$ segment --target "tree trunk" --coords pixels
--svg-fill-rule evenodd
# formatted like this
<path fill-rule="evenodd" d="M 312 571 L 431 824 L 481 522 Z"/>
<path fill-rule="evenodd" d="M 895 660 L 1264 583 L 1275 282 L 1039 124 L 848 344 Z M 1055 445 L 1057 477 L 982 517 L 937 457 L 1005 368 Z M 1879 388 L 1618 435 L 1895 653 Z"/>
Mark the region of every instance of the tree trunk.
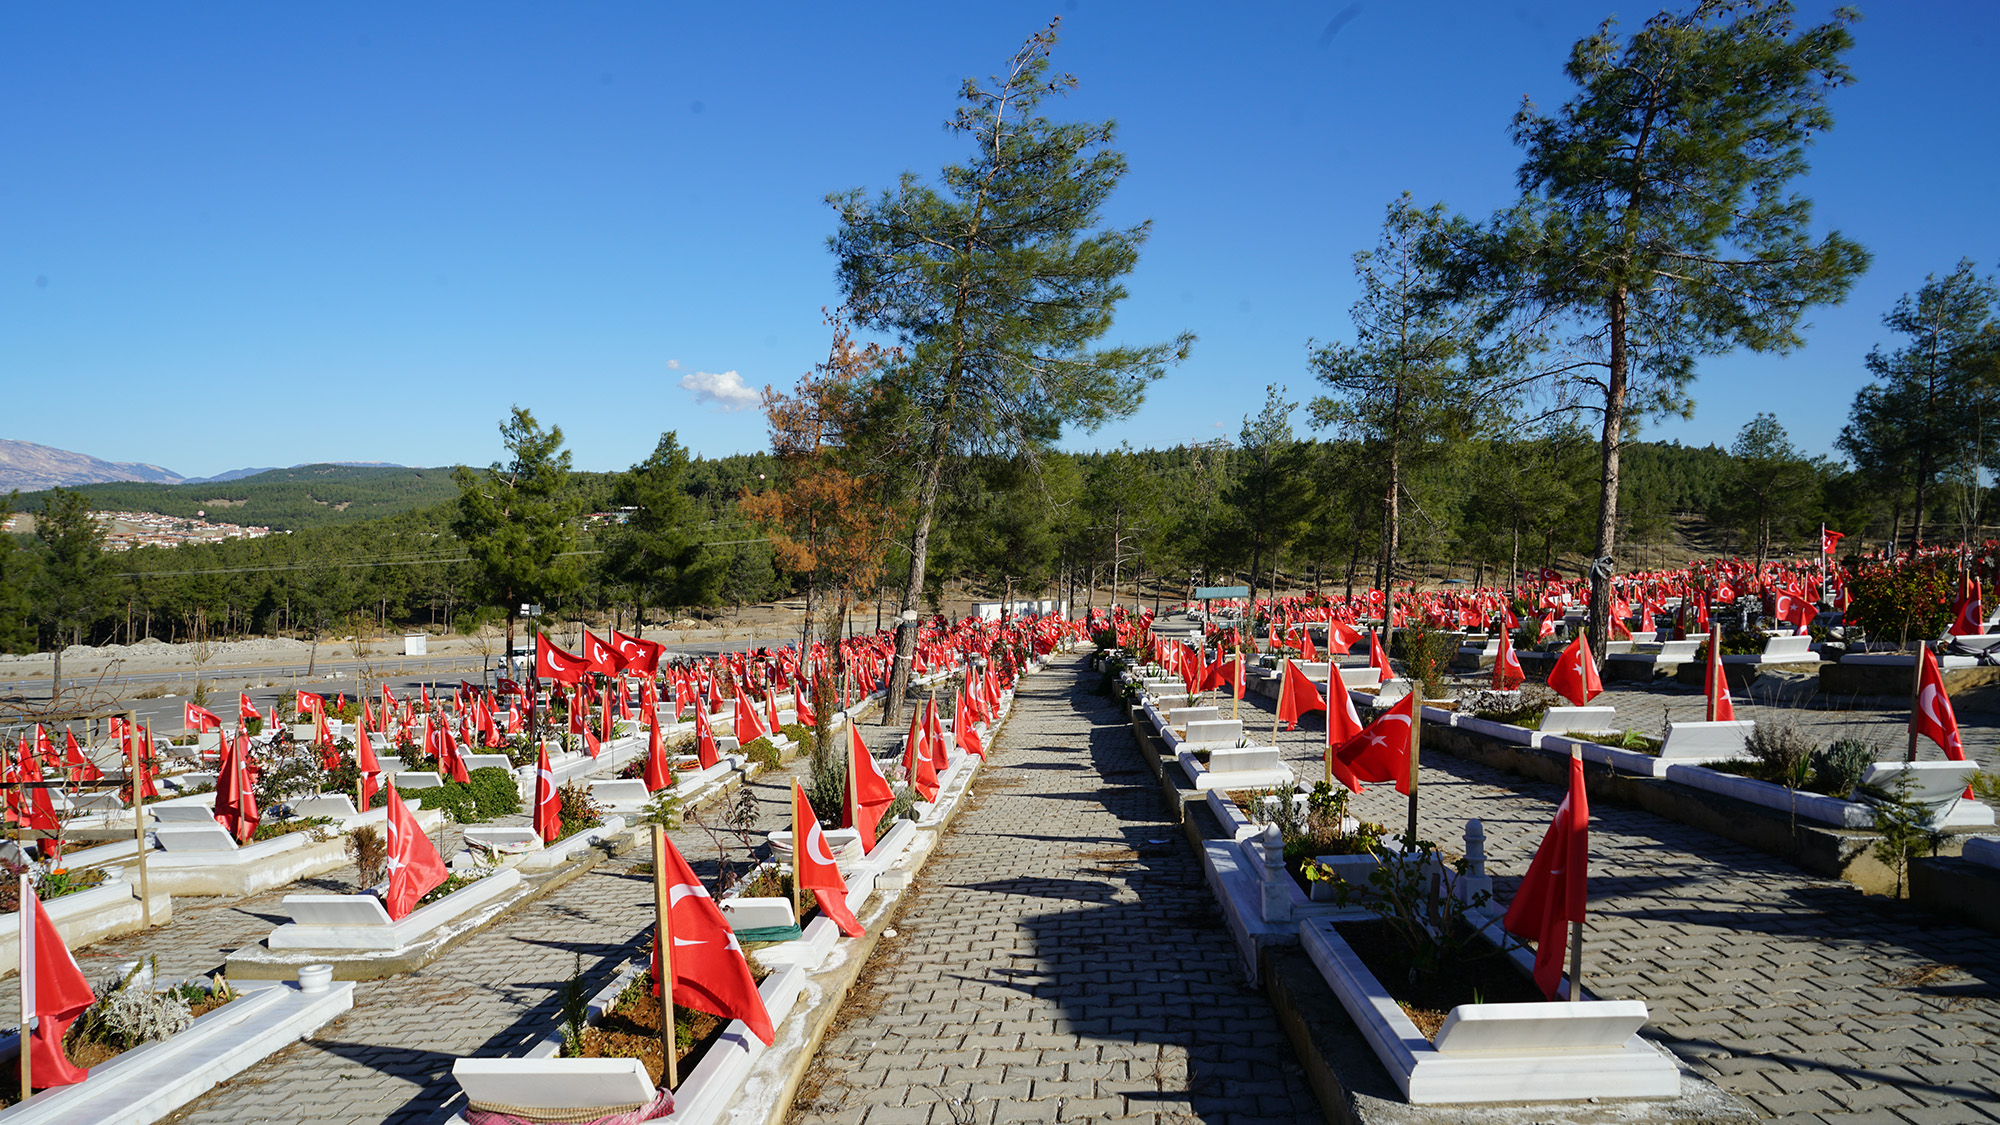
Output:
<path fill-rule="evenodd" d="M 1589 630 L 1594 657 L 1601 662 L 1609 634 L 1608 625 L 1612 563 L 1599 561 L 1612 559 L 1616 544 L 1616 528 L 1623 418 L 1627 388 L 1628 365 L 1627 342 L 1627 292 L 1622 285 L 1614 291 L 1609 308 L 1610 325 L 1609 364 L 1602 437 L 1602 481 L 1599 518 L 1590 565 Z"/>
<path fill-rule="evenodd" d="M 899 609 L 896 650 L 883 712 L 883 722 L 893 724 L 899 720 L 908 688 L 918 628 L 917 601 L 921 594 L 926 570 L 928 541 L 939 490 L 949 428 L 949 421 L 941 421 L 932 442 L 921 479 L 910 544 L 910 566 Z M 948 395 L 946 410 L 951 405 Z"/>

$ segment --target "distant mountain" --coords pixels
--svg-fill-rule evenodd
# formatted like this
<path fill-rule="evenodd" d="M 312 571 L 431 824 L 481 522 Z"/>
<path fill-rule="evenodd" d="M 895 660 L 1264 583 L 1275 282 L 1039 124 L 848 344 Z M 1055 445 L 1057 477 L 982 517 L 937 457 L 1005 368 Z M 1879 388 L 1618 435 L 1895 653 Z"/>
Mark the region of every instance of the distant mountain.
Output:
<path fill-rule="evenodd" d="M 0 492 L 11 490 L 37 491 L 53 487 L 67 487 L 117 481 L 130 481 L 165 484 L 180 484 L 186 479 L 171 471 L 152 464 L 108 461 L 88 455 L 23 441 L 0 439 Z"/>
<path fill-rule="evenodd" d="M 194 484 L 227 482 L 263 473 L 278 471 L 277 467 L 255 467 L 229 470 L 215 475 L 204 477 L 188 478 L 181 483 Z"/>

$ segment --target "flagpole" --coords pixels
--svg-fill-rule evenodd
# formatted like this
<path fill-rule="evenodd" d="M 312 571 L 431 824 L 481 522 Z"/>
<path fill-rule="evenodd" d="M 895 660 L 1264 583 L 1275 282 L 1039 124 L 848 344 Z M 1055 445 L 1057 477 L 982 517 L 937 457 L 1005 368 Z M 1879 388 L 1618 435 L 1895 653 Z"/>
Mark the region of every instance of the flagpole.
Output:
<path fill-rule="evenodd" d="M 1583 991 L 1581 985 L 1583 934 L 1583 922 L 1579 920 L 1571 922 L 1569 980 L 1570 992 L 1569 999 L 1572 1003 L 1581 1002 Z M 1580 745 L 1572 741 L 1571 756 L 1574 762 L 1580 763 L 1582 759 Z"/>
<path fill-rule="evenodd" d="M 1407 821 L 1404 843 L 1406 849 L 1414 849 L 1418 828 L 1418 799 L 1419 759 L 1423 705 L 1423 685 L 1420 677 L 1412 676 L 1410 690 L 1412 701 L 1409 748 L 1409 785 Z"/>
<path fill-rule="evenodd" d="M 141 798 L 141 783 L 135 729 L 137 721 L 136 711 L 127 711 L 125 718 L 129 773 L 132 778 L 136 854 L 140 885 L 140 897 L 142 905 L 142 921 L 149 930 L 153 924 L 150 908 L 149 879 L 147 857 L 149 851 L 145 838 L 145 818 Z"/>
<path fill-rule="evenodd" d="M 654 858 L 654 895 L 656 914 L 656 933 L 659 946 L 661 1002 L 660 1038 L 663 1055 L 663 1077 L 668 1090 L 678 1085 L 677 1071 L 675 1013 L 672 962 L 671 906 L 666 878 L 664 827 L 655 823 L 651 828 L 652 846 Z"/>
<path fill-rule="evenodd" d="M 801 875 L 802 853 L 805 846 L 805 840 L 798 808 L 796 781 L 794 790 L 789 796 L 792 809 L 793 849 L 793 859 L 792 902 L 795 924 L 801 924 Z"/>
<path fill-rule="evenodd" d="M 1232 635 L 1234 640 L 1235 660 L 1231 688 L 1233 697 L 1232 710 L 1232 720 L 1240 721 L 1240 708 L 1243 691 L 1243 685 L 1247 678 L 1244 665 L 1240 630 L 1232 629 Z"/>
<path fill-rule="evenodd" d="M 1280 676 L 1280 691 L 1275 709 L 1271 736 L 1273 744 L 1277 744 L 1281 717 L 1289 684 L 1288 674 L 1290 661 L 1289 657 L 1281 657 L 1281 662 L 1279 666 Z"/>
<path fill-rule="evenodd" d="M 1921 701 L 1921 691 L 1923 659 L 1927 643 L 1920 637 L 1913 659 L 1913 670 L 1911 683 L 1907 740 L 1906 762 L 1915 762 L 1917 755 L 1919 709 Z"/>
<path fill-rule="evenodd" d="M 19 973 L 18 980 L 21 986 L 19 1045 L 19 1076 L 22 1101 L 32 1095 L 32 1054 L 30 1038 L 35 993 L 32 919 L 30 910 L 26 909 L 32 894 L 29 875 L 24 871 L 19 877 L 19 933 L 18 937 Z"/>

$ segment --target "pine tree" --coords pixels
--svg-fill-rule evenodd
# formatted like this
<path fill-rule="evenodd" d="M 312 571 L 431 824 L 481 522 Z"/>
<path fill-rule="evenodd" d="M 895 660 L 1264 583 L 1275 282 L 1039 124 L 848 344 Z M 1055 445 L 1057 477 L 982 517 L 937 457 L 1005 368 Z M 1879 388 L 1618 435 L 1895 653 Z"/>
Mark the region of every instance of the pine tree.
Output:
<path fill-rule="evenodd" d="M 30 598 L 36 620 L 48 631 L 54 656 L 51 686 L 51 708 L 60 708 L 63 647 L 81 642 L 83 630 L 97 619 L 110 589 L 107 561 L 103 548 L 105 534 L 83 493 L 56 487 L 48 492 L 34 525 L 38 544 L 39 566 L 32 579 Z"/>
<path fill-rule="evenodd" d="M 886 713 L 891 722 L 899 716 L 915 643 L 915 611 L 922 591 L 942 475 L 952 454 L 987 448 L 1034 449 L 1055 441 L 1065 424 L 1090 429 L 1136 410 L 1145 387 L 1192 346 L 1188 335 L 1169 345 L 1093 348 L 1111 326 L 1114 307 L 1127 294 L 1120 279 L 1134 268 L 1149 225 L 1100 229 L 1100 209 L 1125 172 L 1124 157 L 1111 149 L 1113 126 L 1054 122 L 1037 114 L 1043 98 L 1074 88 L 1075 79 L 1047 73 L 1058 24 L 1031 37 L 990 85 L 968 79 L 949 129 L 974 141 L 972 159 L 945 167 L 935 187 L 906 172 L 895 189 L 869 201 L 859 189 L 829 197 L 841 220 L 830 242 L 847 302 L 859 326 L 893 333 L 906 351 L 884 376 L 898 437 L 916 480 L 909 563 Z"/>
<path fill-rule="evenodd" d="M 576 584 L 576 568 L 570 554 L 576 539 L 571 521 L 580 507 L 564 493 L 571 462 L 560 426 L 545 431 L 527 409 L 516 406 L 499 428 L 509 457 L 478 473 L 459 465 L 453 472 L 461 493 L 451 529 L 467 546 L 487 604 L 503 607 L 507 619 L 506 642 L 509 654 L 514 649 L 515 625 L 522 603 L 550 601 Z"/>

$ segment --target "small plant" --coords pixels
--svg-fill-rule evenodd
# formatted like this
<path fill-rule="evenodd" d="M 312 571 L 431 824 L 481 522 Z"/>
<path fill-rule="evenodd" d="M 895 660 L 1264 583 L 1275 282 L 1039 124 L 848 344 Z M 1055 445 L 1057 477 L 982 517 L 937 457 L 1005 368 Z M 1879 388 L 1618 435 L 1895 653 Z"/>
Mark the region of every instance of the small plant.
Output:
<path fill-rule="evenodd" d="M 1377 915 L 1410 950 L 1412 978 L 1473 958 L 1498 955 L 1499 948 L 1473 952 L 1484 941 L 1468 920 L 1468 911 L 1483 907 L 1491 897 L 1487 891 L 1464 895 L 1457 884 L 1468 868 L 1464 858 L 1447 864 L 1434 842 L 1402 837 L 1400 854 L 1377 853 L 1381 861 L 1370 874 L 1367 888 L 1357 888 L 1315 863 L 1308 878 L 1334 880 L 1336 901 L 1343 905 L 1364 904 Z"/>
<path fill-rule="evenodd" d="M 387 855 L 385 838 L 382 832 L 372 825 L 361 825 L 349 834 L 346 843 L 346 852 L 356 863 L 359 883 L 362 888 L 373 887 L 384 879 Z"/>
<path fill-rule="evenodd" d="M 678 829 L 681 825 L 682 800 L 670 788 L 654 793 L 638 816 L 640 823 L 657 824 L 667 830 Z"/>
<path fill-rule="evenodd" d="M 563 1036 L 562 1057 L 578 1057 L 582 1055 L 584 1022 L 587 1014 L 588 1000 L 583 981 L 583 973 L 580 953 L 576 953 L 573 972 L 564 985 L 561 1001 Z"/>
<path fill-rule="evenodd" d="M 1767 778 L 1794 789 L 1800 788 L 1808 778 L 1814 746 L 1810 738 L 1788 718 L 1758 718 L 1746 743 L 1746 750 L 1759 764 Z"/>
<path fill-rule="evenodd" d="M 1932 810 L 1923 803 L 1909 798 L 1916 781 L 1909 771 L 1901 771 L 1891 787 L 1863 786 L 1862 792 L 1871 802 L 1874 827 L 1880 838 L 1871 847 L 1876 858 L 1891 868 L 1895 875 L 1895 897 L 1902 898 L 1905 892 L 1908 861 L 1920 847 L 1927 846 L 1934 856 L 1944 834 L 1932 828 Z"/>
<path fill-rule="evenodd" d="M 767 738 L 760 737 L 741 749 L 742 755 L 749 761 L 760 765 L 768 770 L 775 770 L 782 765 L 782 757 L 776 746 Z"/>
<path fill-rule="evenodd" d="M 1811 754 L 1814 788 L 1830 795 L 1844 796 L 1854 790 L 1878 755 L 1878 749 L 1870 742 L 1858 738 L 1844 737 Z"/>
<path fill-rule="evenodd" d="M 602 810 L 593 800 L 587 787 L 577 782 L 562 787 L 558 792 L 561 827 L 558 839 L 565 838 L 601 824 L 603 820 Z"/>

